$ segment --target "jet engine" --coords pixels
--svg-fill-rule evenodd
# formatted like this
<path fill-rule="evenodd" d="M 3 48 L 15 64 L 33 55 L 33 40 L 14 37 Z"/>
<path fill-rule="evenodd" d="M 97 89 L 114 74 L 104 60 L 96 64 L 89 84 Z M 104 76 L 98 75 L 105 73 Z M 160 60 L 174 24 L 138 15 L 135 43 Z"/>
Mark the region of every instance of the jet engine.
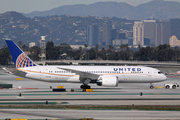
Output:
<path fill-rule="evenodd" d="M 117 87 L 118 85 L 118 77 L 116 76 L 101 76 L 98 78 L 97 85 L 100 86 L 113 87 Z"/>

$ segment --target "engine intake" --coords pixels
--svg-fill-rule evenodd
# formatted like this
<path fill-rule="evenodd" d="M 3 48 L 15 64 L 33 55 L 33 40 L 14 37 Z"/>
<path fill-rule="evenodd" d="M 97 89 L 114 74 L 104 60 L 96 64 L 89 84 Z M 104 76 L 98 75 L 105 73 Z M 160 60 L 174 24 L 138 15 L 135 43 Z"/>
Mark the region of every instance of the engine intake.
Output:
<path fill-rule="evenodd" d="M 101 86 L 112 87 L 117 87 L 118 85 L 118 77 L 116 76 L 100 76 L 98 79 L 97 85 Z"/>

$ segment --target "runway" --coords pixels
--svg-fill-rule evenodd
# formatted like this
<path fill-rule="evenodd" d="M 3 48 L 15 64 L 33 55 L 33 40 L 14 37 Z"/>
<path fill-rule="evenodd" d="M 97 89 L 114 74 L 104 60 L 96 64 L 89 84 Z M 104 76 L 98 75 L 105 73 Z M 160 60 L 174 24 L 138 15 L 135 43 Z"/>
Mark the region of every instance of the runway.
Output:
<path fill-rule="evenodd" d="M 83 105 L 85 106 L 88 105 L 96 106 L 101 105 L 153 105 L 180 105 L 180 88 L 175 89 L 171 89 L 159 88 L 149 89 L 150 84 L 119 84 L 117 88 L 100 87 L 95 84 L 91 85 L 93 89 L 93 92 L 84 92 L 79 88 L 80 84 L 73 84 L 65 83 L 61 84 L 53 83 L 48 83 L 26 79 L 20 80 L 16 80 L 17 77 L 12 75 L 8 75 L 2 71 L 0 71 L 0 83 L 6 83 L 13 84 L 13 89 L 0 89 L 0 106 L 5 105 L 23 106 L 34 105 L 47 105 L 47 101 L 49 106 L 60 106 Z M 146 111 L 138 110 L 96 110 L 84 109 L 82 110 L 78 109 L 76 110 L 66 109 L 8 109 L 0 109 L 0 115 L 2 119 L 9 118 L 17 118 L 40 119 L 76 119 L 84 118 L 105 119 L 179 119 L 180 117 L 179 111 L 152 111 L 144 110 Z M 168 80 L 160 83 L 155 83 L 154 86 L 162 86 L 166 83 L 176 83 L 180 84 L 180 78 L 175 78 L 169 77 Z M 57 89 L 57 86 L 63 86 L 66 88 L 66 92 L 53 92 L 50 86 Z M 74 92 L 69 91 L 74 88 Z M 141 97 L 140 92 L 144 93 Z M 21 96 L 18 95 L 21 93 Z"/>
<path fill-rule="evenodd" d="M 35 119 L 33 118 L 40 119 L 70 119 L 77 120 L 83 118 L 94 118 L 94 120 L 122 120 L 126 119 L 131 120 L 142 120 L 155 119 L 153 120 L 162 119 L 166 120 L 171 119 L 179 119 L 180 117 L 179 111 L 152 111 L 126 110 L 75 110 L 65 109 L 67 110 L 59 109 L 27 109 L 1 109 L 0 111 L 0 115 L 1 117 L 7 114 L 8 114 L 8 117 L 5 118 L 24 118 Z"/>

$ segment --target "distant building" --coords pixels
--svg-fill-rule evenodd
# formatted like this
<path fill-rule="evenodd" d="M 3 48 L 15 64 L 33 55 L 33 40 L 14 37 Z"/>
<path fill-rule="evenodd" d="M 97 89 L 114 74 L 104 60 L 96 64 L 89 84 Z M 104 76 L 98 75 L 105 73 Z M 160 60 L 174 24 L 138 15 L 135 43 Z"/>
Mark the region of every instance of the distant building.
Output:
<path fill-rule="evenodd" d="M 129 40 L 125 39 L 123 40 L 122 40 L 121 44 L 129 44 Z"/>
<path fill-rule="evenodd" d="M 39 56 L 41 60 L 41 61 L 45 61 L 46 59 L 46 50 L 45 39 L 46 41 L 45 36 L 41 36 L 41 40 L 39 40 L 40 50 L 41 48 Z"/>
<path fill-rule="evenodd" d="M 113 41 L 113 46 L 117 46 L 121 45 L 121 40 L 120 39 L 116 39 L 114 40 Z"/>
<path fill-rule="evenodd" d="M 36 43 L 34 42 L 30 42 L 29 44 L 29 48 L 36 46 Z"/>
<path fill-rule="evenodd" d="M 117 39 L 113 40 L 113 46 L 119 46 L 123 44 L 129 44 L 129 40 L 125 39 Z"/>
<path fill-rule="evenodd" d="M 133 31 L 133 45 L 136 46 L 140 45 L 143 46 L 145 45 L 146 47 L 147 45 L 158 46 L 164 44 L 169 44 L 170 30 L 170 21 L 168 20 L 143 20 L 141 21 L 136 21 L 134 22 Z"/>
<path fill-rule="evenodd" d="M 173 47 L 179 46 L 180 48 L 180 40 L 178 40 L 178 39 L 174 34 L 173 36 L 169 38 L 169 44 L 172 48 Z"/>
<path fill-rule="evenodd" d="M 94 25 L 89 25 L 88 28 L 88 32 L 87 36 L 88 46 L 96 46 L 94 45 L 98 44 L 99 40 L 99 28 L 97 24 L 92 24 Z"/>
<path fill-rule="evenodd" d="M 149 39 L 150 41 L 150 45 L 158 46 L 164 44 L 169 44 L 170 30 L 170 21 L 168 20 L 143 20 L 144 26 L 144 37 Z"/>
<path fill-rule="evenodd" d="M 112 29 L 112 35 L 111 33 L 112 37 L 112 40 L 118 39 L 118 34 L 117 29 Z"/>
<path fill-rule="evenodd" d="M 150 46 L 150 39 L 148 38 L 144 38 L 144 45 L 146 46 Z"/>
<path fill-rule="evenodd" d="M 70 45 L 71 48 L 75 50 L 79 49 L 81 46 L 82 49 L 85 48 L 84 45 Z"/>
<path fill-rule="evenodd" d="M 125 39 L 126 37 L 126 33 L 119 33 L 118 39 Z"/>
<path fill-rule="evenodd" d="M 170 30 L 170 22 L 169 21 L 165 21 L 159 20 L 161 21 L 156 21 L 155 32 L 155 46 L 158 46 L 164 44 L 169 44 Z"/>
<path fill-rule="evenodd" d="M 102 30 L 103 30 L 102 37 L 102 45 L 106 45 L 107 46 L 112 45 L 112 35 L 110 34 L 112 34 L 111 30 L 112 26 L 110 21 L 105 21 L 107 22 L 103 23 Z"/>
<path fill-rule="evenodd" d="M 144 34 L 145 40 L 149 39 L 150 40 L 150 44 L 154 46 L 155 46 L 155 30 L 156 20 L 145 20 L 143 21 L 144 23 Z M 145 44 L 147 44 L 146 42 Z"/>
<path fill-rule="evenodd" d="M 163 44 L 169 44 L 170 32 L 170 20 L 166 20 L 162 21 L 163 23 Z"/>
<path fill-rule="evenodd" d="M 129 46 L 133 46 L 133 37 L 129 37 L 128 40 L 128 44 Z"/>
<path fill-rule="evenodd" d="M 31 54 L 30 51 L 25 51 L 23 52 L 27 55 L 30 55 Z"/>
<path fill-rule="evenodd" d="M 139 46 L 144 46 L 144 25 L 142 21 L 136 21 L 134 22 L 133 31 L 133 45 L 136 46 L 141 45 Z"/>

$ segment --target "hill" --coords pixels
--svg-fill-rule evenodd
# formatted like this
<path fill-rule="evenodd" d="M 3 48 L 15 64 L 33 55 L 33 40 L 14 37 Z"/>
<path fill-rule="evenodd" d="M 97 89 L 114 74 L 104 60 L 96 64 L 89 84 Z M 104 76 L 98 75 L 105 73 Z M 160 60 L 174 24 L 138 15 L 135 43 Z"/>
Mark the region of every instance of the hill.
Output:
<path fill-rule="evenodd" d="M 87 5 L 82 4 L 74 5 L 69 5 L 61 6 L 57 8 L 52 9 L 48 11 L 39 12 L 37 11 L 32 12 L 28 14 L 24 14 L 28 17 L 41 16 L 61 15 L 68 14 L 66 15 L 81 16 L 89 16 L 108 17 L 114 17 L 130 19 L 138 20 L 147 19 L 163 19 L 180 18 L 180 3 L 178 2 L 172 2 L 160 0 L 155 0 L 157 1 L 153 1 L 139 5 L 136 7 L 130 5 L 126 3 L 120 2 L 121 3 L 115 2 L 98 2 L 93 4 Z"/>
<path fill-rule="evenodd" d="M 102 18 L 99 18 L 90 16 L 84 17 L 65 15 L 58 16 L 58 15 L 42 17 L 34 17 L 32 18 L 28 17 L 28 18 L 21 14 L 13 11 L 12 12 L 8 12 L 1 14 L 0 15 L 0 48 L 4 46 L 5 44 L 5 39 L 10 39 L 16 42 L 22 41 L 22 44 L 26 44 L 27 45 L 31 42 L 36 42 L 37 44 L 39 39 L 40 41 L 40 36 L 46 36 L 46 40 L 49 41 L 53 41 L 55 45 L 57 45 L 61 43 L 65 43 L 73 45 L 83 45 L 88 42 L 87 41 L 87 31 L 88 25 L 94 24 L 94 23 L 98 24 L 99 28 L 102 29 L 102 24 L 103 26 L 104 21 L 111 21 L 113 26 L 118 30 L 132 31 L 134 22 L 134 20 L 130 20 L 113 17 L 111 18 L 106 17 Z M 171 35 L 176 35 L 180 40 L 180 19 L 170 19 L 171 33 Z M 127 34 L 131 37 L 132 37 L 132 34 Z"/>

